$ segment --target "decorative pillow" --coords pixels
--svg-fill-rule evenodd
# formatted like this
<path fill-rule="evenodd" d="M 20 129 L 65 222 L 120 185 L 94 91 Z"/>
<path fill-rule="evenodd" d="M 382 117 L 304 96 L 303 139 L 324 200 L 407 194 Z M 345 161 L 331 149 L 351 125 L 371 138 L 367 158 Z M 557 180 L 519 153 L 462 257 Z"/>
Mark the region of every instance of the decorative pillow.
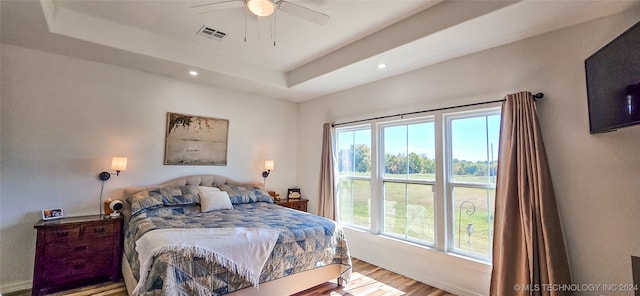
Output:
<path fill-rule="evenodd" d="M 257 197 L 257 201 L 260 202 L 273 203 L 274 201 L 273 197 L 271 196 L 267 190 L 258 186 L 253 186 L 254 193 Z"/>
<path fill-rule="evenodd" d="M 265 190 L 258 186 L 243 186 L 227 184 L 222 184 L 224 185 L 219 185 L 220 190 L 227 192 L 232 204 L 241 204 L 258 202 L 262 202 L 273 203 L 272 197 Z"/>
<path fill-rule="evenodd" d="M 213 210 L 228 209 L 233 209 L 231 201 L 227 192 L 221 191 L 200 191 L 200 203 L 202 212 L 208 212 Z"/>
<path fill-rule="evenodd" d="M 216 187 L 206 186 L 199 186 L 197 187 L 200 192 L 207 191 L 214 191 L 218 192 L 221 191 L 220 189 Z"/>
<path fill-rule="evenodd" d="M 133 194 L 125 199 L 131 204 L 131 215 L 134 215 L 145 209 L 155 208 L 163 206 L 163 195 L 159 189 L 153 189 L 149 190 L 144 190 Z"/>
<path fill-rule="evenodd" d="M 164 205 L 187 205 L 196 204 L 200 202 L 199 195 L 199 191 L 197 186 L 191 185 L 185 186 L 179 186 L 163 188 L 159 189 L 164 195 L 162 200 Z"/>
<path fill-rule="evenodd" d="M 196 186 L 175 186 L 177 187 L 160 188 L 145 190 L 135 193 L 128 197 L 127 200 L 131 205 L 131 215 L 134 215 L 145 209 L 149 209 L 159 207 L 166 205 L 192 205 L 200 202 L 199 196 L 199 192 Z"/>

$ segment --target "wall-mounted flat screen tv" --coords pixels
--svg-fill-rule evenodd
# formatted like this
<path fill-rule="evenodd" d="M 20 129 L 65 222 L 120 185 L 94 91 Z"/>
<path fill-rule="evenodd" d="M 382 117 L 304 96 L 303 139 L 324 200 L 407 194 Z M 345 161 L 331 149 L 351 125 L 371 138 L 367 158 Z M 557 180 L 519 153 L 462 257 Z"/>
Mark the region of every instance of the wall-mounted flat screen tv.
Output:
<path fill-rule="evenodd" d="M 590 130 L 590 134 L 609 132 L 625 127 L 640 124 L 640 21 L 585 60 L 585 64 Z"/>

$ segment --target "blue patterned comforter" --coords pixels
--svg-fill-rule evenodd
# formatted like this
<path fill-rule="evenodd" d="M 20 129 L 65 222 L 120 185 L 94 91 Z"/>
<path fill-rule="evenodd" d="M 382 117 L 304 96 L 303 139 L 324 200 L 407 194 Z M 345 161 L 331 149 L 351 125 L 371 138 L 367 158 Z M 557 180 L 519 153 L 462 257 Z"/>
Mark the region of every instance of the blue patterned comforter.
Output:
<path fill-rule="evenodd" d="M 200 212 L 200 205 L 190 206 L 164 207 L 153 209 L 146 209 L 136 215 L 132 216 L 125 232 L 125 255 L 138 282 L 140 264 L 134 243 L 146 233 L 155 229 L 172 228 L 225 228 L 238 227 L 275 229 L 281 231 L 278 240 L 260 276 L 260 284 L 296 273 L 310 270 L 332 264 L 342 264 L 343 279 L 348 280 L 351 270 L 351 262 L 343 230 L 337 223 L 321 217 L 263 202 L 234 205 L 234 210 L 218 210 L 206 213 Z M 187 258 L 176 252 L 166 252 L 155 257 L 142 295 L 222 295 L 252 286 L 249 282 L 216 263 L 209 263 L 201 258 Z"/>

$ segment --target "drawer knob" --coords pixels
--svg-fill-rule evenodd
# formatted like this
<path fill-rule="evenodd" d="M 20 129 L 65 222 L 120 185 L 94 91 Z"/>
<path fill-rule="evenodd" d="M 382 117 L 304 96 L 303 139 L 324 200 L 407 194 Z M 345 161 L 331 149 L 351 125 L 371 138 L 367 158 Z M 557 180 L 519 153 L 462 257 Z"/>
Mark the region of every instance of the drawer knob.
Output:
<path fill-rule="evenodd" d="M 74 248 L 76 249 L 74 250 L 79 251 L 86 250 L 87 248 L 87 246 L 78 246 Z"/>
<path fill-rule="evenodd" d="M 67 237 L 69 234 L 69 232 L 67 231 L 63 232 L 58 232 L 57 235 L 59 237 Z"/>
<path fill-rule="evenodd" d="M 105 232 L 105 228 L 103 227 L 99 227 L 101 228 L 96 228 L 93 230 L 97 233 L 103 233 Z"/>
<path fill-rule="evenodd" d="M 84 269 L 85 267 L 85 265 L 83 264 L 76 264 L 78 265 L 74 265 L 73 268 L 76 270 Z"/>

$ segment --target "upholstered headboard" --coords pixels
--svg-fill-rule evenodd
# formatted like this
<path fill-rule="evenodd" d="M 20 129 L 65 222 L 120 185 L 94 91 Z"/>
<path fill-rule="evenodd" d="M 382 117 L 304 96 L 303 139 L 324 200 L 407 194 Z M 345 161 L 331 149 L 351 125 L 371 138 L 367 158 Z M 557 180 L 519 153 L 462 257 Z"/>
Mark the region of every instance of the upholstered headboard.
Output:
<path fill-rule="evenodd" d="M 128 187 L 124 189 L 124 196 L 122 213 L 124 217 L 125 226 L 128 221 L 131 214 L 131 205 L 125 199 L 132 194 L 145 190 L 157 188 L 163 188 L 177 186 L 195 185 L 196 186 L 208 186 L 212 187 L 225 184 L 244 185 L 262 186 L 262 183 L 243 183 L 237 182 L 224 176 L 216 175 L 192 175 L 174 179 L 161 184 L 149 186 L 140 186 Z"/>

